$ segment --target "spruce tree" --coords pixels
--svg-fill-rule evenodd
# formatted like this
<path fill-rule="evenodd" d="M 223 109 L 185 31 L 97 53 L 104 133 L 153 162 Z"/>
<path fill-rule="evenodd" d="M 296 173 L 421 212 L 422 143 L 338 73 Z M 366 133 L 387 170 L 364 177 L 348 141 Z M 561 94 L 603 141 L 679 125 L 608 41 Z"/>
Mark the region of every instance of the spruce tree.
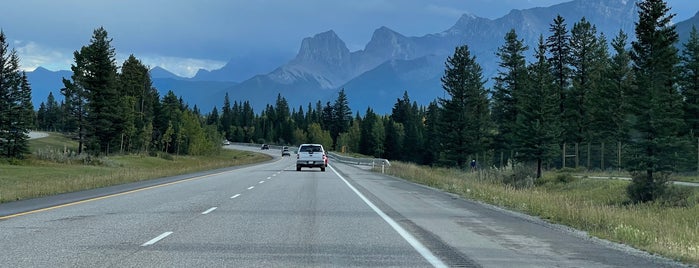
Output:
<path fill-rule="evenodd" d="M 333 148 L 336 149 L 337 139 L 340 134 L 346 132 L 349 128 L 351 123 L 352 117 L 352 112 L 349 106 L 349 101 L 345 92 L 343 88 L 338 92 L 338 96 L 334 103 L 332 107 L 332 114 L 331 118 L 330 129 L 331 136 L 333 140 Z"/>
<path fill-rule="evenodd" d="M 678 41 L 678 35 L 672 22 L 673 14 L 669 14 L 667 3 L 661 0 L 645 0 L 637 3 L 639 16 L 635 31 L 637 40 L 633 42 L 631 55 L 635 77 L 634 86 L 629 95 L 631 118 L 631 158 L 628 168 L 634 178 L 628 188 L 629 199 L 638 202 L 654 201 L 664 193 L 669 173 L 673 171 L 673 166 L 678 160 L 676 153 L 682 144 L 679 135 L 683 126 L 682 101 L 681 96 L 675 87 L 676 81 L 676 66 L 679 62 L 677 49 L 675 45 Z"/>
<path fill-rule="evenodd" d="M 559 100 L 556 89 L 555 79 L 550 72 L 550 65 L 546 58 L 546 47 L 542 36 L 540 36 L 538 45 L 535 51 L 536 62 L 529 66 L 529 82 L 527 87 L 522 88 L 517 105 L 517 119 L 514 133 L 518 160 L 522 162 L 534 161 L 536 165 L 536 178 L 540 178 L 542 174 L 543 163 L 551 158 L 557 150 L 561 132 L 560 123 L 558 119 Z"/>
<path fill-rule="evenodd" d="M 496 54 L 499 58 L 499 67 L 498 76 L 496 77 L 492 95 L 493 100 L 492 115 L 494 123 L 497 125 L 498 133 L 496 137 L 495 146 L 501 150 L 511 150 L 514 143 L 515 137 L 514 129 L 516 128 L 518 94 L 527 87 L 528 77 L 526 63 L 524 54 L 528 49 L 523 40 L 519 40 L 514 28 L 505 35 L 505 44 L 499 48 Z"/>
<path fill-rule="evenodd" d="M 681 57 L 679 82 L 680 88 L 684 101 L 684 120 L 689 132 L 693 138 L 699 137 L 699 34 L 697 31 L 696 27 L 692 27 L 689 38 L 683 46 Z"/>
<path fill-rule="evenodd" d="M 614 53 L 608 64 L 605 77 L 606 79 L 605 90 L 595 97 L 598 103 L 593 116 L 597 122 L 604 122 L 597 125 L 592 124 L 591 128 L 596 130 L 600 140 L 607 141 L 615 143 L 620 142 L 625 142 L 628 138 L 628 121 L 625 119 L 628 112 L 628 102 L 627 97 L 633 85 L 633 72 L 631 64 L 630 52 L 627 47 L 627 35 L 621 30 L 611 42 Z"/>
<path fill-rule="evenodd" d="M 94 152 L 108 154 L 118 147 L 124 128 L 124 112 L 121 99 L 116 85 L 117 67 L 115 61 L 116 54 L 111 44 L 112 39 L 108 37 L 108 32 L 101 27 L 94 31 L 89 45 L 82 48 L 80 52 L 86 63 L 83 69 L 84 73 L 82 80 L 78 81 L 87 93 L 89 110 L 88 119 L 90 128 L 88 148 Z"/>
<path fill-rule="evenodd" d="M 147 127 L 153 120 L 153 101 L 157 101 L 157 91 L 153 88 L 148 69 L 143 63 L 132 55 L 122 64 L 121 72 L 118 76 L 118 91 L 123 104 L 123 113 L 125 122 L 123 131 L 124 137 L 125 149 L 129 151 L 134 150 L 138 150 L 145 151 L 146 143 L 141 137 L 148 131 Z"/>
<path fill-rule="evenodd" d="M 549 30 L 551 34 L 546 41 L 546 45 L 550 54 L 548 59 L 552 74 L 556 81 L 556 90 L 559 97 L 559 115 L 562 116 L 565 111 L 564 103 L 566 102 L 566 97 L 570 84 L 569 80 L 571 75 L 570 62 L 570 37 L 565 20 L 562 16 L 558 15 L 550 26 Z"/>
<path fill-rule="evenodd" d="M 468 163 L 468 159 L 484 151 L 487 146 L 492 124 L 490 120 L 489 104 L 482 74 L 482 67 L 475 61 L 475 56 L 471 56 L 467 45 L 456 47 L 454 55 L 447 58 L 445 73 L 441 80 L 443 88 L 449 97 L 438 99 L 441 106 L 441 138 L 445 161 L 462 168 Z"/>
<path fill-rule="evenodd" d="M 589 128 L 592 118 L 590 112 L 590 107 L 596 101 L 591 98 L 592 92 L 597 91 L 602 86 L 601 81 L 602 67 L 606 67 L 602 62 L 607 60 L 606 55 L 600 55 L 601 46 L 606 47 L 606 44 L 601 44 L 598 39 L 596 28 L 583 17 L 579 22 L 575 23 L 571 31 L 570 44 L 570 65 L 572 69 L 571 77 L 572 85 L 566 99 L 564 116 L 565 140 L 579 143 L 585 141 L 590 141 L 591 130 Z"/>
<path fill-rule="evenodd" d="M 425 125 L 422 161 L 423 164 L 430 165 L 436 164 L 440 157 L 440 146 L 441 142 L 440 137 L 440 126 L 441 118 L 440 109 L 437 101 L 432 101 L 428 106 L 425 115 L 425 120 L 424 125 Z"/>

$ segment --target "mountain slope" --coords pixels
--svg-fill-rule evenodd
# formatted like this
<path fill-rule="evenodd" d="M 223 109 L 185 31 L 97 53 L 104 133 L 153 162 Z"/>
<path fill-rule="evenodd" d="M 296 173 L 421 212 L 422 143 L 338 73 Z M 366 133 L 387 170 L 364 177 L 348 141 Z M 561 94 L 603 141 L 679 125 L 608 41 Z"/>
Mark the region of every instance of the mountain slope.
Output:
<path fill-rule="evenodd" d="M 549 26 L 558 13 L 565 18 L 569 28 L 583 17 L 595 24 L 599 32 L 605 33 L 608 39 L 613 38 L 620 29 L 632 35 L 636 11 L 635 1 L 621 0 L 577 0 L 552 6 L 522 10 L 513 10 L 504 17 L 493 20 L 465 14 L 450 28 L 440 32 L 419 37 L 406 37 L 386 27 L 375 30 L 370 41 L 363 50 L 350 52 L 340 38 L 331 30 L 303 40 L 296 58 L 267 74 L 257 76 L 225 91 L 232 95 L 247 96 L 242 92 L 256 92 L 268 96 L 264 98 L 256 98 L 260 101 L 280 93 L 290 99 L 296 99 L 300 95 L 312 101 L 316 101 L 317 92 L 335 91 L 343 86 L 350 99 L 350 103 L 356 102 L 360 105 L 376 96 L 386 95 L 391 103 L 377 102 L 373 108 L 382 111 L 393 104 L 395 98 L 400 98 L 405 90 L 421 104 L 426 104 L 440 95 L 441 87 L 439 80 L 443 73 L 445 58 L 452 54 L 456 46 L 467 44 L 478 62 L 483 66 L 485 79 L 492 78 L 497 72 L 497 48 L 503 44 L 506 32 L 513 28 L 531 49 L 541 35 L 547 36 Z M 421 73 L 421 81 L 415 81 L 409 73 Z M 424 56 L 430 62 L 423 65 L 415 64 Z M 533 55 L 533 50 L 528 50 L 527 56 Z M 267 103 L 274 102 L 272 97 Z M 367 107 L 358 107 L 363 110 Z"/>
<path fill-rule="evenodd" d="M 32 89 L 32 101 L 35 109 L 39 108 L 40 103 L 45 102 L 50 92 L 54 95 L 56 101 L 61 102 L 63 99 L 63 95 L 61 95 L 60 91 L 64 86 L 62 80 L 63 78 L 70 79 L 72 72 L 68 71 L 51 71 L 42 67 L 37 67 L 34 71 L 26 72 L 29 81 Z"/>

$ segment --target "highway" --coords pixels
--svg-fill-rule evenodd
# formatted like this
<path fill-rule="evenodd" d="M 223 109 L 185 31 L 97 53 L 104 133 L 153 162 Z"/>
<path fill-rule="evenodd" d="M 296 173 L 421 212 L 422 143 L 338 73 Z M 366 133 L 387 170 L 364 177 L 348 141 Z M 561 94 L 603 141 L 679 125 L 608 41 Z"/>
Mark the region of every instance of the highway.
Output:
<path fill-rule="evenodd" d="M 680 264 L 608 242 L 590 238 L 583 233 L 526 216 L 455 197 L 445 193 L 352 166 L 332 162 L 325 173 L 313 168 L 295 172 L 295 157 L 279 158 L 279 150 L 268 150 L 276 159 L 262 164 L 179 177 L 157 184 L 131 185 L 132 189 L 118 188 L 101 189 L 99 196 L 93 191 L 80 198 L 78 193 L 66 198 L 59 197 L 0 204 L 0 267 L 674 267 Z M 236 149 L 260 150 L 235 146 Z"/>

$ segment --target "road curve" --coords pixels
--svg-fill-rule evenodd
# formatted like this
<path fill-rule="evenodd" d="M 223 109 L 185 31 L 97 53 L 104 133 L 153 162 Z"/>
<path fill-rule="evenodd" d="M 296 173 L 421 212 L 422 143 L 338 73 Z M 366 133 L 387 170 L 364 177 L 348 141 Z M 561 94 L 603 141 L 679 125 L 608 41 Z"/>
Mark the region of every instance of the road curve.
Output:
<path fill-rule="evenodd" d="M 0 264 L 7 267 L 265 267 L 442 267 L 672 267 L 680 264 L 610 243 L 588 238 L 583 234 L 518 214 L 458 198 L 448 194 L 398 179 L 379 175 L 351 166 L 335 163 L 325 172 L 314 169 L 294 170 L 294 157 L 277 158 L 273 161 L 257 165 L 200 175 L 134 191 L 122 191 L 117 195 L 99 197 L 0 220 Z M 278 156 L 279 150 L 269 150 L 270 154 Z M 4 203 L 0 208 L 0 214 L 8 207 Z"/>

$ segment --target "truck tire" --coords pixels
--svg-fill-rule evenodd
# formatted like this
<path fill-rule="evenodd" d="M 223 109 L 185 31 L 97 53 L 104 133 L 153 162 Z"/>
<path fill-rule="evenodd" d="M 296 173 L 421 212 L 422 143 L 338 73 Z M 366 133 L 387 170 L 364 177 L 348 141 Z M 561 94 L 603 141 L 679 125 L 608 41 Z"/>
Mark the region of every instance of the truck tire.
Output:
<path fill-rule="evenodd" d="M 297 165 L 296 167 L 296 171 L 301 171 L 301 167 Z"/>
<path fill-rule="evenodd" d="M 326 169 L 323 165 L 321 168 L 322 173 L 323 172 L 325 172 L 325 168 Z"/>

